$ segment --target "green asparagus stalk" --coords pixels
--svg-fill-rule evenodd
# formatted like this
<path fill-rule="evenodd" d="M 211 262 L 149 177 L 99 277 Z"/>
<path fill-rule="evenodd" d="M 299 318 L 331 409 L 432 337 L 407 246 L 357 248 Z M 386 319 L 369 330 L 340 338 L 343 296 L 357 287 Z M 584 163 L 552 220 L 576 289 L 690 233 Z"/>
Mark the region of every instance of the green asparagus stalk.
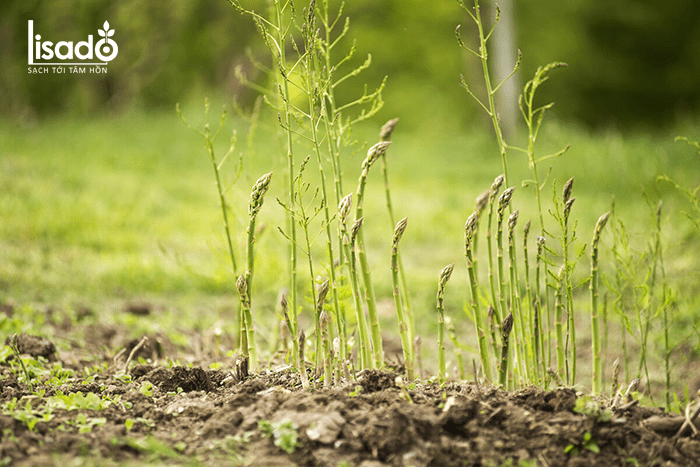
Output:
<path fill-rule="evenodd" d="M 306 338 L 304 331 L 300 330 L 298 334 L 297 345 L 299 350 L 298 355 L 298 367 L 300 374 L 303 389 L 309 389 L 309 382 L 305 364 L 304 353 Z"/>
<path fill-rule="evenodd" d="M 565 306 L 562 292 L 565 273 L 565 266 L 562 266 L 558 275 L 557 280 L 555 294 L 555 323 L 556 345 L 556 351 L 557 371 L 560 376 L 566 373 L 566 369 L 568 366 L 566 359 L 564 339 L 564 334 L 563 311 Z"/>
<path fill-rule="evenodd" d="M 364 239 L 364 231 L 360 226 L 357 236 L 357 241 L 358 257 L 362 274 L 371 329 L 372 340 L 375 365 L 380 369 L 384 364 L 384 359 L 380 325 L 379 323 L 374 290 L 372 283 L 371 276 Z M 365 188 L 370 167 L 381 157 L 391 142 L 378 142 L 368 150 L 368 154 L 362 165 L 362 171 L 359 180 L 355 213 L 355 217 L 356 221 L 363 217 L 363 204 Z"/>
<path fill-rule="evenodd" d="M 510 312 L 503 321 L 501 328 L 502 341 L 501 358 L 499 368 L 499 385 L 505 387 L 507 378 L 508 371 L 509 349 L 509 339 L 513 324 L 513 316 Z"/>
<path fill-rule="evenodd" d="M 369 335 L 363 304 L 361 299 L 355 248 L 357 235 L 364 218 L 361 218 L 354 222 L 349 235 L 350 237 L 348 241 L 345 245 L 346 249 L 346 253 L 349 257 L 349 266 L 352 291 L 359 331 L 360 346 L 360 359 L 362 368 L 372 369 L 376 367 L 374 358 L 372 358 L 372 349 L 373 343 Z"/>
<path fill-rule="evenodd" d="M 506 302 L 506 276 L 504 267 L 503 232 L 503 228 L 502 228 L 505 212 L 510 203 L 515 186 L 505 189 L 498 200 L 498 207 L 497 232 L 496 236 L 497 244 L 497 260 L 499 284 L 500 284 L 498 294 L 500 310 L 504 315 L 507 309 Z M 495 317 L 499 318 L 498 312 Z"/>
<path fill-rule="evenodd" d="M 592 386 L 592 390 L 594 394 L 600 394 L 602 390 L 602 361 L 598 311 L 598 251 L 600 236 L 610 216 L 610 211 L 600 216 L 597 222 L 595 228 L 591 245 L 591 278 L 590 282 L 591 302 L 592 347 L 593 363 Z"/>
<path fill-rule="evenodd" d="M 240 275 L 236 283 L 239 294 L 244 323 L 243 329 L 245 330 L 244 341 L 245 346 L 241 348 L 241 353 L 248 358 L 250 369 L 257 368 L 257 352 L 255 344 L 255 336 L 250 305 L 250 298 L 248 294 L 248 285 L 245 276 Z"/>
<path fill-rule="evenodd" d="M 444 343 L 445 329 L 445 325 L 444 306 L 443 302 L 444 298 L 444 289 L 451 276 L 454 267 L 454 263 L 443 268 L 440 274 L 438 286 L 437 297 L 438 327 L 438 346 L 439 368 L 438 380 L 440 384 L 444 383 L 446 379 L 445 342 Z"/>
<path fill-rule="evenodd" d="M 409 324 L 406 320 L 406 313 L 400 292 L 399 264 L 398 257 L 399 259 L 398 245 L 407 225 L 407 216 L 398 222 L 395 228 L 392 243 L 391 267 L 393 287 L 393 295 L 397 316 L 407 374 L 409 381 L 414 379 L 413 363 L 414 359 L 413 344 L 410 334 Z"/>
<path fill-rule="evenodd" d="M 491 295 L 491 304 L 494 309 L 494 315 L 499 323 L 500 325 L 501 315 L 498 309 L 499 305 L 497 298 L 496 288 L 494 274 L 492 236 L 491 229 L 495 203 L 498 197 L 498 194 L 504 181 L 504 175 L 499 175 L 492 184 L 489 193 L 489 205 L 487 229 L 486 235 L 487 239 L 487 243 L 488 259 L 489 263 L 488 272 L 489 283 Z"/>
<path fill-rule="evenodd" d="M 333 375 L 332 366 L 333 354 L 330 342 L 328 329 L 330 321 L 330 317 L 325 310 L 322 310 L 320 315 L 319 322 L 323 343 L 323 351 L 324 359 L 323 357 L 324 377 L 324 388 L 328 388 L 332 386 Z"/>
<path fill-rule="evenodd" d="M 486 340 L 483 317 L 480 310 L 479 303 L 477 278 L 473 263 L 473 252 L 472 247 L 473 237 L 476 227 L 476 218 L 477 214 L 473 213 L 466 222 L 465 227 L 465 254 L 469 279 L 471 296 L 471 304 L 476 330 L 479 351 L 484 375 L 489 381 L 493 381 L 492 378 L 489 354 L 489 349 Z"/>

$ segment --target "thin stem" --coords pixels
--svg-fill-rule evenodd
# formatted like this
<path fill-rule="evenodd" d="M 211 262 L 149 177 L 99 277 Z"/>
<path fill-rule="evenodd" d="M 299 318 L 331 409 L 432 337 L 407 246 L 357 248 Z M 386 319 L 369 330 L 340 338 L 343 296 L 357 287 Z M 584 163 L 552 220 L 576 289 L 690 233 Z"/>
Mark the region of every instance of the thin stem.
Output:
<path fill-rule="evenodd" d="M 486 237 L 487 241 L 488 259 L 489 263 L 488 270 L 488 274 L 492 305 L 495 318 L 500 326 L 501 314 L 499 311 L 499 303 L 497 298 L 494 275 L 493 257 L 492 234 L 491 229 L 495 203 L 498 197 L 499 190 L 505 179 L 503 175 L 499 175 L 494 181 L 490 188 L 489 197 L 489 207 Z M 493 340 L 494 347 L 496 345 L 495 338 Z M 504 313 L 505 313 L 505 310 L 500 310 Z"/>
<path fill-rule="evenodd" d="M 413 343 L 410 335 L 410 331 L 406 319 L 406 315 L 400 292 L 398 260 L 399 253 L 398 250 L 398 245 L 407 225 L 407 218 L 404 218 L 397 223 L 395 229 L 392 244 L 391 265 L 393 289 L 393 296 L 398 319 L 398 323 L 408 381 L 414 380 L 414 371 L 413 366 L 414 358 Z"/>
<path fill-rule="evenodd" d="M 495 133 L 501 157 L 504 179 L 507 187 L 509 185 L 506 154 L 506 145 L 504 141 L 499 119 L 495 104 L 494 94 L 495 94 L 491 80 L 489 71 L 487 42 L 482 22 L 478 0 L 475 0 L 475 17 L 479 33 L 480 45 L 479 49 L 489 106 L 488 113 L 491 118 Z"/>
<path fill-rule="evenodd" d="M 243 356 L 248 358 L 250 369 L 257 369 L 257 352 L 255 344 L 255 335 L 250 304 L 250 297 L 248 294 L 248 286 L 246 276 L 240 275 L 236 283 L 239 294 L 244 321 L 245 337 L 245 347 L 242 348 L 242 352 Z"/>
<path fill-rule="evenodd" d="M 507 286 L 507 280 L 504 267 L 503 232 L 503 222 L 506 208 L 510 205 L 510 200 L 515 187 L 511 187 L 504 190 L 503 194 L 499 197 L 498 204 L 497 235 L 496 233 L 497 249 L 496 255 L 497 259 L 499 286 L 498 292 L 499 306 L 500 309 L 504 314 L 507 308 L 506 302 Z M 496 318 L 498 319 L 498 314 L 496 314 Z"/>
<path fill-rule="evenodd" d="M 489 350 L 486 340 L 483 317 L 480 310 L 479 303 L 477 278 L 473 263 L 473 253 L 472 249 L 473 235 L 476 228 L 476 219 L 477 213 L 473 213 L 468 219 L 465 225 L 465 254 L 469 279 L 471 298 L 471 307 L 473 312 L 479 350 L 483 372 L 487 380 L 493 381 L 492 377 Z"/>
<path fill-rule="evenodd" d="M 556 356 L 557 370 L 560 376 L 566 373 L 566 369 L 568 366 L 566 361 L 564 343 L 564 334 L 563 311 L 565 306 L 563 302 L 563 292 L 562 292 L 566 267 L 562 266 L 556 281 L 555 300 L 555 304 L 554 308 L 555 312 L 555 324 L 556 346 Z"/>
<path fill-rule="evenodd" d="M 371 369 L 375 368 L 375 362 L 371 355 L 372 343 L 369 336 L 363 305 L 361 299 L 355 248 L 357 232 L 361 225 L 363 218 L 361 218 L 353 224 L 350 236 L 344 234 L 344 249 L 349 262 L 349 272 L 356 316 L 359 332 L 359 349 L 361 368 Z"/>
<path fill-rule="evenodd" d="M 510 312 L 503 321 L 501 326 L 502 332 L 502 343 L 501 358 L 499 368 L 499 385 L 505 387 L 507 378 L 509 361 L 509 339 L 513 324 L 513 316 Z"/>
<path fill-rule="evenodd" d="M 241 285 L 237 283 L 238 290 L 241 298 L 245 320 L 247 346 L 249 350 L 249 368 L 253 369 L 257 369 L 257 354 L 255 345 L 252 315 L 250 310 L 252 293 L 252 283 L 254 275 L 255 254 L 254 251 L 256 218 L 263 205 L 264 197 L 269 187 L 272 175 L 272 171 L 259 178 L 251 190 L 251 195 L 249 205 L 249 223 L 247 229 L 247 240 L 246 247 L 247 269 L 242 282 L 245 286 L 245 295 L 241 291 Z"/>
<path fill-rule="evenodd" d="M 591 245 L 591 278 L 590 282 L 591 304 L 592 345 L 593 364 L 592 381 L 592 392 L 595 394 L 601 394 L 603 385 L 602 380 L 602 361 L 600 335 L 598 313 L 598 251 L 600 236 L 604 227 L 608 220 L 610 212 L 601 215 L 596 224 Z"/>
<path fill-rule="evenodd" d="M 321 333 L 323 340 L 323 353 L 324 383 L 324 388 L 330 388 L 332 385 L 333 375 L 332 366 L 333 354 L 329 339 L 328 330 L 330 318 L 324 309 L 321 311 L 320 318 Z"/>
<path fill-rule="evenodd" d="M 408 324 L 409 337 L 412 341 L 416 338 L 415 331 L 415 321 L 413 315 L 403 264 L 402 258 L 399 252 L 398 259 L 398 268 L 399 272 L 401 300 L 405 308 L 406 317 Z M 389 215 L 390 225 L 395 225 L 395 219 L 393 211 L 388 173 L 387 157 L 385 152 L 381 158 L 382 173 L 385 187 L 386 204 Z M 387 122 L 382 128 L 380 132 L 380 141 L 389 141 L 396 125 L 399 119 L 395 118 Z"/>
<path fill-rule="evenodd" d="M 287 74 L 286 47 L 286 37 L 282 23 L 283 9 L 279 2 L 275 1 L 276 28 L 277 33 L 276 42 L 280 45 L 277 53 L 271 49 L 273 57 L 278 57 L 278 75 L 281 79 L 283 94 L 284 111 L 282 116 L 286 137 L 289 214 L 290 261 L 289 265 L 290 283 L 290 304 L 291 312 L 290 317 L 296 333 L 298 326 L 298 303 L 297 280 L 297 261 L 298 257 L 297 246 L 296 225 L 294 217 L 295 203 L 294 170 L 293 137 L 294 133 L 291 128 L 293 118 L 289 87 L 289 80 Z M 292 363 L 298 356 L 292 354 Z"/>
<path fill-rule="evenodd" d="M 445 383 L 446 379 L 445 342 L 444 344 L 445 327 L 444 304 L 444 293 L 445 287 L 450 278 L 455 264 L 451 264 L 442 269 L 440 274 L 438 286 L 437 297 L 438 327 L 438 349 L 439 369 L 438 376 L 439 384 Z"/>
<path fill-rule="evenodd" d="M 304 351 L 306 338 L 303 330 L 300 330 L 298 336 L 296 340 L 298 348 L 298 367 L 300 374 L 302 386 L 303 389 L 308 389 L 309 385 L 308 376 L 306 372 L 306 368 L 304 356 Z"/>
<path fill-rule="evenodd" d="M 539 323 L 539 319 L 536 306 L 533 301 L 530 277 L 530 268 L 528 246 L 528 239 L 531 223 L 529 219 L 523 230 L 523 256 L 525 275 L 525 285 L 526 291 L 525 308 L 529 313 L 526 319 L 526 335 L 531 336 L 530 347 L 529 364 L 532 370 L 532 375 L 536 384 L 540 384 L 539 363 L 539 331 L 538 327 Z"/>
<path fill-rule="evenodd" d="M 548 385 L 547 358 L 545 358 L 545 351 L 544 328 L 542 314 L 542 308 L 540 298 L 542 270 L 543 257 L 545 237 L 539 235 L 536 240 L 537 246 L 537 255 L 535 281 L 535 300 L 534 305 L 536 333 L 540 336 L 536 344 L 538 348 L 535 356 L 538 363 L 538 367 L 541 366 L 543 382 L 545 389 Z M 548 328 L 550 324 L 550 315 L 548 312 L 546 320 Z M 548 332 L 548 338 L 552 334 Z M 547 339 L 548 344 L 551 339 Z M 548 350 L 547 355 L 551 355 Z"/>
<path fill-rule="evenodd" d="M 517 363 L 519 363 L 523 378 L 529 383 L 532 379 L 532 374 L 529 356 L 530 341 L 526 339 L 526 335 L 531 335 L 527 329 L 527 322 L 524 318 L 518 290 L 519 282 L 517 271 L 517 265 L 514 232 L 519 215 L 519 210 L 515 210 L 508 218 L 508 243 L 509 265 L 510 293 L 510 312 L 516 315 L 518 322 L 515 335 L 516 343 L 514 350 L 517 356 Z"/>

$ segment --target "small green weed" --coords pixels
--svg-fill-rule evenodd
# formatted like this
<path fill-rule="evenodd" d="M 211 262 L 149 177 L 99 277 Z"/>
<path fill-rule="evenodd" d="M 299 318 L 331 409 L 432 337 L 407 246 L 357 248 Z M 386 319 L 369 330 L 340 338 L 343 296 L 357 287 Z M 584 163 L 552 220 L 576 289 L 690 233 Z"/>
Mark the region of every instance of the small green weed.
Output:
<path fill-rule="evenodd" d="M 131 431 L 137 422 L 138 423 L 142 424 L 146 427 L 150 429 L 155 426 L 153 419 L 147 418 L 139 417 L 135 419 L 128 418 L 130 419 L 125 420 L 125 427 L 127 432 Z"/>
<path fill-rule="evenodd" d="M 565 453 L 574 456 L 578 455 L 582 449 L 585 449 L 598 454 L 600 450 L 596 442 L 592 437 L 592 434 L 587 431 L 584 434 L 583 439 L 581 443 L 577 445 L 573 444 L 569 444 L 564 450 Z"/>
<path fill-rule="evenodd" d="M 272 423 L 266 420 L 260 420 L 258 423 L 259 430 L 266 436 L 274 439 L 274 445 L 278 447 L 289 454 L 293 454 L 298 444 L 298 436 L 297 427 L 290 419 L 286 419 L 276 423 Z"/>
<path fill-rule="evenodd" d="M 589 397 L 584 396 L 577 399 L 573 411 L 577 413 L 594 417 L 601 422 L 606 422 L 611 420 L 613 414 L 611 408 L 602 409 L 598 402 Z"/>
<path fill-rule="evenodd" d="M 152 395 L 153 385 L 149 381 L 145 381 L 140 385 L 139 390 L 140 393 L 147 397 L 152 397 L 153 393 Z"/>
<path fill-rule="evenodd" d="M 237 461 L 242 461 L 243 457 L 239 454 L 244 446 L 250 442 L 250 437 L 252 436 L 252 432 L 247 432 L 242 436 L 226 435 L 224 438 L 212 440 L 212 445 L 214 449 L 219 449 L 223 451 L 229 460 L 230 459 Z"/>
<path fill-rule="evenodd" d="M 76 392 L 66 395 L 59 390 L 56 395 L 46 399 L 46 407 L 53 409 L 74 410 L 103 410 L 110 406 L 116 400 L 120 400 L 119 395 L 113 398 L 105 397 L 101 397 L 94 393 L 87 393 L 86 395 L 80 392 Z"/>
<path fill-rule="evenodd" d="M 2 407 L 2 413 L 8 415 L 25 424 L 30 431 L 34 431 L 36 424 L 40 421 L 50 421 L 53 417 L 52 409 L 49 407 L 43 407 L 39 409 L 33 407 L 32 402 L 35 399 L 29 398 L 27 399 L 22 406 L 16 397 L 11 400 L 4 403 Z"/>
<path fill-rule="evenodd" d="M 123 444 L 140 452 L 145 455 L 147 462 L 152 462 L 158 459 L 173 459 L 179 457 L 182 450 L 183 446 L 184 445 L 176 443 L 174 448 L 162 441 L 152 436 L 148 436 L 144 438 L 136 439 L 127 437 L 125 438 L 116 438 L 112 440 L 112 443 L 116 445 Z"/>
<path fill-rule="evenodd" d="M 76 415 L 75 419 L 66 421 L 65 423 L 68 427 L 72 427 L 77 428 L 79 433 L 91 433 L 93 426 L 103 426 L 106 422 L 106 417 L 99 417 L 95 418 L 89 417 L 84 413 L 82 412 Z"/>

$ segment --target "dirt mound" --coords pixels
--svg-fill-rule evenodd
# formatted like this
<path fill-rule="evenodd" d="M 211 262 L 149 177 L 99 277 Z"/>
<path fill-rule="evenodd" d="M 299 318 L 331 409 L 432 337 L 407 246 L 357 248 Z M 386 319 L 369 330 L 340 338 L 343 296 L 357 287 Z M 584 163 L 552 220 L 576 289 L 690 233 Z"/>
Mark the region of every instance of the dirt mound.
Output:
<path fill-rule="evenodd" d="M 635 401 L 625 401 L 610 409 L 610 401 L 594 400 L 566 387 L 547 392 L 533 387 L 509 393 L 488 385 L 461 382 L 397 385 L 397 373 L 386 371 L 364 371 L 342 386 L 302 390 L 298 373 L 286 368 L 237 380 L 229 370 L 210 370 L 199 367 L 134 365 L 128 375 L 106 364 L 98 374 L 86 367 L 74 373 L 90 377 L 75 377 L 61 385 L 51 386 L 51 380 L 42 376 L 43 393 L 31 392 L 14 365 L 3 364 L 0 425 L 3 433 L 0 456 L 4 465 L 61 465 L 66 458 L 80 456 L 99 465 L 131 463 L 138 465 L 150 463 L 219 465 L 312 466 L 486 466 L 641 465 L 687 466 L 700 465 L 700 438 L 689 429 L 682 437 L 674 437 L 685 417 L 642 406 Z"/>

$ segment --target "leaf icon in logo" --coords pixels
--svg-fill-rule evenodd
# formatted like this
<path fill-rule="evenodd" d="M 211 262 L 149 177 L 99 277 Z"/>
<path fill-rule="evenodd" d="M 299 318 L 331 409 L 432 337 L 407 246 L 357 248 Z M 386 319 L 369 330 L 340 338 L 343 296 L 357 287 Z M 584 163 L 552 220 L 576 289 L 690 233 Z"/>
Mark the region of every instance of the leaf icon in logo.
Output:
<path fill-rule="evenodd" d="M 106 37 L 104 38 L 110 37 L 114 35 L 115 30 L 110 30 L 110 26 L 108 22 L 109 21 L 105 21 L 103 25 L 103 29 L 98 30 L 98 34 L 102 37 Z"/>

